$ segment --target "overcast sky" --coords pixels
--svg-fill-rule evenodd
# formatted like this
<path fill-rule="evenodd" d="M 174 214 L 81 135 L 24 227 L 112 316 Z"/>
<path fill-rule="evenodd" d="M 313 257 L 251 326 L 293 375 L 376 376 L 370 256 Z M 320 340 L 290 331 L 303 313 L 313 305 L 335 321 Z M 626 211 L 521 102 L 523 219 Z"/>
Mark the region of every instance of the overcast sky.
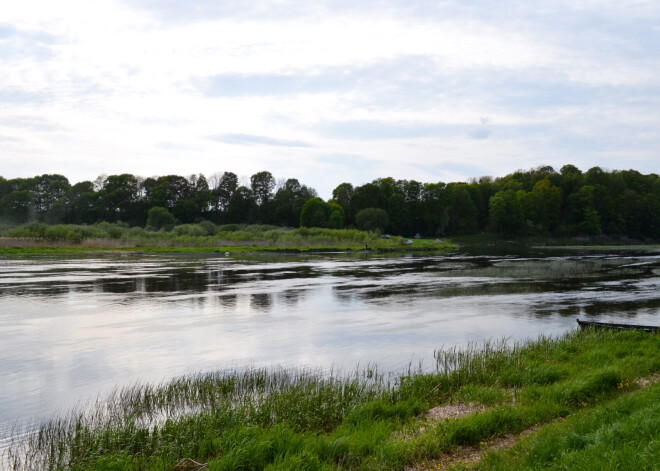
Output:
<path fill-rule="evenodd" d="M 100 174 L 131 173 L 144 176 L 232 171 L 242 176 L 269 169 L 276 177 L 294 177 L 318 190 L 325 199 L 340 182 L 360 184 L 385 176 L 425 181 L 460 181 L 484 175 L 500 176 L 521 168 L 572 163 L 584 170 L 596 165 L 609 169 L 636 169 L 645 173 L 660 172 L 660 3 L 656 0 L 541 0 L 537 1 L 483 0 L 313 0 L 93 0 L 23 0 L 2 2 L 0 9 L 0 174 L 6 178 L 61 172 L 73 182 L 94 178 Z"/>

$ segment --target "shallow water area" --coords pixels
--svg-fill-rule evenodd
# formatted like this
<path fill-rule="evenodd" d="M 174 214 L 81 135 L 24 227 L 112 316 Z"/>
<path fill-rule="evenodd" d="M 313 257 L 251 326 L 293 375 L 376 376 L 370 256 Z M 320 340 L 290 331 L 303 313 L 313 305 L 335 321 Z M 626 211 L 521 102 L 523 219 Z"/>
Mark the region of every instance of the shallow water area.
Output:
<path fill-rule="evenodd" d="M 382 371 L 400 373 L 409 365 L 432 371 L 434 349 L 506 337 L 514 340 L 564 332 L 576 328 L 575 318 L 660 325 L 660 255 L 651 253 L 562 254 L 536 251 L 523 254 L 477 254 L 378 256 L 369 253 L 353 254 L 296 255 L 276 254 L 230 257 L 192 255 L 164 256 L 102 255 L 93 257 L 0 259 L 0 439 L 7 437 L 15 425 L 40 421 L 118 386 L 139 382 L 156 382 L 187 373 L 266 365 L 332 367 L 352 371 L 359 365 L 377 364 Z"/>

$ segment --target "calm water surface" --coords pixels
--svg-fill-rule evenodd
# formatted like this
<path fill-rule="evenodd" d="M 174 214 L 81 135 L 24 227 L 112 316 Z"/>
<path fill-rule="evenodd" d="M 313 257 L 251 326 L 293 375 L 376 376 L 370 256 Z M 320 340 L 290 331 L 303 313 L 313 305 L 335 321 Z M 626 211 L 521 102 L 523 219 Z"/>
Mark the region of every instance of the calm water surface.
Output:
<path fill-rule="evenodd" d="M 367 254 L 310 256 L 268 255 L 241 258 L 200 256 L 111 256 L 65 259 L 0 260 L 0 440 L 18 423 L 41 420 L 116 387 L 135 382 L 155 382 L 186 373 L 256 365 L 313 366 L 353 370 L 356 366 L 377 363 L 383 370 L 400 372 L 410 363 L 432 369 L 434 349 L 492 338 L 519 339 L 574 330 L 576 317 L 660 325 L 660 255 L 654 254 L 558 255 L 551 252 L 508 256 L 467 255 L 379 257 Z"/>

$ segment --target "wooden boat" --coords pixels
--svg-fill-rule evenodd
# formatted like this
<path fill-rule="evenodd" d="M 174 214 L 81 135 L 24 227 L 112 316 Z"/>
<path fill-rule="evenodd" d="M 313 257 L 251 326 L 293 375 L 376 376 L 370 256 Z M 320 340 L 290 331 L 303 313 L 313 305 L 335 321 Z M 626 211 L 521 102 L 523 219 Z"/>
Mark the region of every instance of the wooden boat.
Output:
<path fill-rule="evenodd" d="M 625 324 L 605 322 L 588 321 L 577 319 L 577 323 L 582 329 L 589 328 L 609 329 L 620 330 L 641 330 L 647 332 L 660 332 L 660 326 L 653 326 L 630 324 Z"/>

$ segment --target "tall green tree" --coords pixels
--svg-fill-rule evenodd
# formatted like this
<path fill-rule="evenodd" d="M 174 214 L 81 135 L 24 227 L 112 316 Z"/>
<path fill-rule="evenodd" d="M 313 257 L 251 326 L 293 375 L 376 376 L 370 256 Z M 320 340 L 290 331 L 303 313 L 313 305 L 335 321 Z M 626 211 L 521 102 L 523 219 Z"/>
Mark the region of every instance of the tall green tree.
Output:
<path fill-rule="evenodd" d="M 291 227 L 296 227 L 301 221 L 301 213 L 305 202 L 312 198 L 317 196 L 315 191 L 302 184 L 295 178 L 291 178 L 286 180 L 276 192 L 271 207 L 272 214 L 270 219 L 274 224 Z"/>
<path fill-rule="evenodd" d="M 342 183 L 333 190 L 332 195 L 334 201 L 338 204 L 346 211 L 348 210 L 350 200 L 353 193 L 354 189 L 353 185 L 349 183 Z"/>
<path fill-rule="evenodd" d="M 389 225 L 389 218 L 387 212 L 380 208 L 366 208 L 359 211 L 356 215 L 356 224 L 359 229 L 366 231 L 376 231 L 381 232 Z"/>
<path fill-rule="evenodd" d="M 257 218 L 259 222 L 266 223 L 271 222 L 270 204 L 274 196 L 274 190 L 276 183 L 272 174 L 267 171 L 261 171 L 251 176 L 250 179 L 251 190 L 257 210 Z"/>
<path fill-rule="evenodd" d="M 447 186 L 447 191 L 449 195 L 450 206 L 449 210 L 448 233 L 453 234 L 462 235 L 473 234 L 477 232 L 479 226 L 478 222 L 478 211 L 472 200 L 467 184 L 463 183 L 452 183 Z"/>
<path fill-rule="evenodd" d="M 339 205 L 335 203 L 330 203 L 330 215 L 328 219 L 328 227 L 334 229 L 341 229 L 345 227 L 345 216 L 344 209 Z"/>
<path fill-rule="evenodd" d="M 446 184 L 442 182 L 430 183 L 423 185 L 422 205 L 423 211 L 423 228 L 420 232 L 426 234 L 437 236 L 442 236 L 446 234 L 449 223 L 449 212 L 451 207 L 450 196 Z"/>
<path fill-rule="evenodd" d="M 34 215 L 34 199 L 32 194 L 27 190 L 17 190 L 8 194 L 0 200 L 0 216 L 5 220 L 16 223 L 24 223 L 30 220 Z"/>
<path fill-rule="evenodd" d="M 327 227 L 332 210 L 329 204 L 318 198 L 310 198 L 305 203 L 302 209 L 300 223 L 301 227 Z"/>
<path fill-rule="evenodd" d="M 356 223 L 355 217 L 360 210 L 368 208 L 384 208 L 386 200 L 379 185 L 372 183 L 368 183 L 366 184 L 355 188 L 350 198 L 348 207 L 347 216 L 349 223 Z"/>
<path fill-rule="evenodd" d="M 211 197 L 212 211 L 216 222 L 222 222 L 225 214 L 228 209 L 230 200 L 239 186 L 238 182 L 238 178 L 236 174 L 232 172 L 224 172 L 218 181 L 216 187 L 211 190 Z"/>
<path fill-rule="evenodd" d="M 525 224 L 525 220 L 522 206 L 516 191 L 511 190 L 497 192 L 490 200 L 490 209 L 489 214 L 490 224 L 493 230 L 502 235 L 507 236 L 516 236 L 524 234 Z"/>
<path fill-rule="evenodd" d="M 258 208 L 251 190 L 247 187 L 240 185 L 233 193 L 229 201 L 225 215 L 225 223 L 253 223 L 257 222 L 257 212 Z"/>
<path fill-rule="evenodd" d="M 142 188 L 140 179 L 132 174 L 110 175 L 103 181 L 103 186 L 99 193 L 98 203 L 102 219 L 106 221 L 122 221 L 134 224 L 144 224 L 144 214 L 141 193 Z"/>
<path fill-rule="evenodd" d="M 34 178 L 34 185 L 31 191 L 33 196 L 34 206 L 37 216 L 40 220 L 44 220 L 46 215 L 57 201 L 64 198 L 71 186 L 68 180 L 65 176 L 57 174 L 44 174 Z"/>

